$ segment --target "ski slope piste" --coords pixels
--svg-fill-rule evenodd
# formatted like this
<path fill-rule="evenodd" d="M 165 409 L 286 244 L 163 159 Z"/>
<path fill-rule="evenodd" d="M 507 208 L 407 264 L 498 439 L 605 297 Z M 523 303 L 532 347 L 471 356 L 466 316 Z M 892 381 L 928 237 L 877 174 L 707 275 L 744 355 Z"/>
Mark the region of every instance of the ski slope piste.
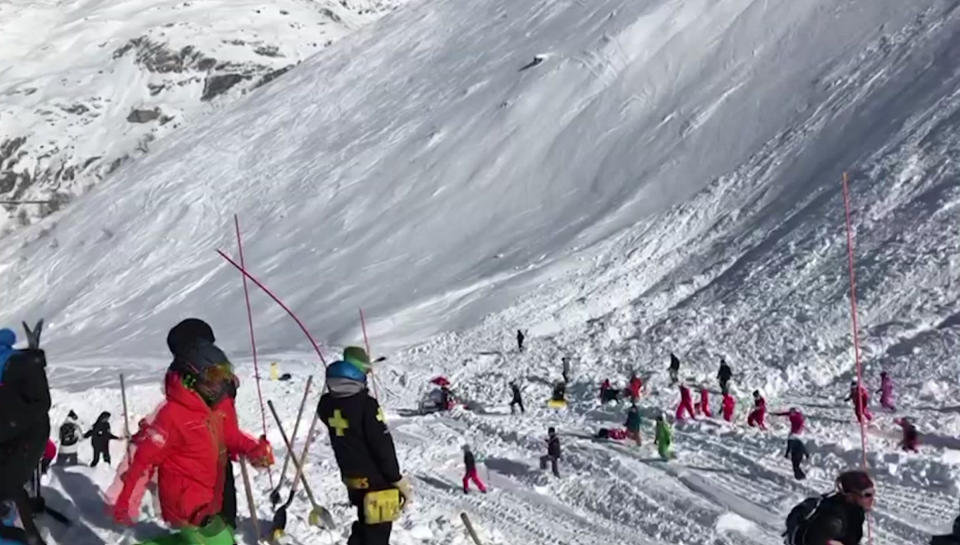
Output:
<path fill-rule="evenodd" d="M 431 1 L 412 2 L 317 53 L 282 77 L 221 111 L 170 135 L 63 210 L 5 238 L 0 246 L 0 325 L 18 330 L 42 317 L 54 444 L 71 410 L 85 435 L 109 411 L 111 460 L 93 466 L 92 434 L 75 444 L 79 466 L 53 463 L 39 481 L 45 509 L 12 524 L 35 522 L 44 542 L 62 544 L 140 543 L 171 531 L 165 485 L 147 486 L 129 527 L 116 522 L 117 483 L 129 467 L 126 436 L 150 427 L 171 391 L 195 403 L 197 383 L 165 380 L 174 356 L 163 340 L 185 317 L 203 318 L 217 335 L 208 379 L 235 377 L 238 440 L 225 450 L 245 460 L 249 499 L 236 461 L 236 542 L 252 544 L 274 527 L 271 494 L 279 485 L 283 506 L 296 479 L 282 541 L 344 544 L 358 515 L 338 465 L 329 420 L 318 423 L 298 480 L 292 460 L 281 484 L 282 457 L 302 451 L 328 372 L 308 339 L 281 306 L 249 280 L 249 316 L 241 273 L 215 252 L 240 260 L 233 214 L 241 219 L 244 267 L 296 314 L 328 364 L 341 358 L 344 347 L 362 347 L 373 364 L 367 383 L 379 406 L 372 419 L 388 426 L 400 475 L 411 487 L 388 537 L 393 545 L 474 543 L 459 514 L 463 512 L 481 543 L 781 544 L 789 512 L 805 499 L 836 490 L 838 475 L 867 466 L 871 488 L 854 476 L 840 498 L 849 523 L 869 503 L 861 543 L 917 545 L 949 531 L 957 510 L 958 391 L 960 190 L 956 169 L 960 77 L 955 63 L 960 16 L 956 1 L 621 0 Z M 449 410 L 419 411 L 437 376 L 449 381 Z M 466 444 L 486 493 L 464 488 Z M 315 383 L 298 428 L 295 420 L 310 375 Z M 732 368 L 725 395 L 717 377 L 721 357 Z M 601 403 L 600 387 L 607 378 L 620 400 Z M 851 254 L 859 325 L 851 326 Z M 850 247 L 841 175 L 849 178 Z M 804 416 L 802 430 L 791 437 L 791 407 Z M 643 383 L 636 397 L 628 387 L 634 375 Z M 202 478 L 218 483 L 219 466 Z M 881 371 L 891 386 L 885 404 Z M 276 362 L 277 381 L 263 373 Z M 713 417 L 703 415 L 703 390 Z"/>

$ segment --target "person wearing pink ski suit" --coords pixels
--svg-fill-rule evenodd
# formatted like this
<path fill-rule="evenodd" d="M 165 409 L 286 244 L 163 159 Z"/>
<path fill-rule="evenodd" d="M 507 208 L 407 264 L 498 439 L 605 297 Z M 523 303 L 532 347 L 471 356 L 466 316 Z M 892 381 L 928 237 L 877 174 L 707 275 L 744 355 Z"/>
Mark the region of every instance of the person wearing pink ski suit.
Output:
<path fill-rule="evenodd" d="M 802 413 L 799 409 L 792 407 L 787 411 L 774 413 L 775 416 L 788 416 L 791 428 L 790 431 L 790 435 L 800 435 L 804 429 L 805 423 L 805 419 Z"/>
<path fill-rule="evenodd" d="M 676 420 L 680 421 L 684 419 L 684 412 L 688 413 L 691 419 L 696 419 L 692 399 L 692 395 L 688 386 L 681 383 L 680 388 L 681 399 L 676 411 Z"/>
<path fill-rule="evenodd" d="M 736 403 L 734 398 L 728 393 L 724 393 L 722 400 L 722 411 L 723 419 L 728 422 L 732 422 Z"/>
<path fill-rule="evenodd" d="M 708 417 L 712 417 L 712 415 L 709 404 L 709 392 L 706 387 L 700 386 L 700 400 L 697 408 L 704 416 Z"/>
<path fill-rule="evenodd" d="M 863 423 L 864 416 L 868 422 L 873 419 L 868 407 L 869 395 L 866 389 L 858 385 L 857 380 L 852 380 L 849 394 L 844 401 L 852 401 L 855 414 L 858 422 Z"/>
<path fill-rule="evenodd" d="M 892 381 L 886 372 L 881 372 L 880 376 L 881 378 L 881 388 L 876 392 L 881 394 L 880 400 L 881 406 L 885 409 L 892 411 L 896 410 L 893 401 L 893 385 Z"/>
<path fill-rule="evenodd" d="M 758 427 L 762 430 L 766 430 L 765 422 L 766 410 L 766 404 L 765 400 L 761 395 L 759 391 L 755 390 L 753 393 L 754 401 L 755 405 L 753 410 L 749 413 L 747 422 L 750 427 Z"/>

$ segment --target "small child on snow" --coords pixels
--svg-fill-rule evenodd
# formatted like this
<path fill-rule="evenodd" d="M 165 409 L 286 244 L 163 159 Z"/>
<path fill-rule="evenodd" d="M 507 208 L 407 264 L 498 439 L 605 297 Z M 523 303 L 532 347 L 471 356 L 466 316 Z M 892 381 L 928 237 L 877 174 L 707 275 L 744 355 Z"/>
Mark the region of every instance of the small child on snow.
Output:
<path fill-rule="evenodd" d="M 655 432 L 655 440 L 654 442 L 657 446 L 660 457 L 665 461 L 675 457 L 671 448 L 672 442 L 672 430 L 669 424 L 665 419 L 662 413 L 657 416 Z"/>
<path fill-rule="evenodd" d="M 731 396 L 729 392 L 724 392 L 722 400 L 722 415 L 724 420 L 728 422 L 732 422 L 736 403 L 735 399 Z"/>
<path fill-rule="evenodd" d="M 700 400 L 697 408 L 705 417 L 712 418 L 712 413 L 709 404 L 709 390 L 705 386 L 701 385 L 700 388 Z"/>
<path fill-rule="evenodd" d="M 896 410 L 893 400 L 893 385 L 892 381 L 886 372 L 881 372 L 880 376 L 881 378 L 881 387 L 876 392 L 881 394 L 880 402 L 882 407 L 887 410 L 892 411 Z"/>
<path fill-rule="evenodd" d="M 545 470 L 548 462 L 549 462 L 553 473 L 556 477 L 560 477 L 558 470 L 558 461 L 561 456 L 561 450 L 559 438 L 554 427 L 548 427 L 547 450 L 547 454 L 540 457 L 540 466 L 541 470 Z"/>
<path fill-rule="evenodd" d="M 469 482 L 472 480 L 482 493 L 486 493 L 486 487 L 480 478 L 476 466 L 476 462 L 473 452 L 472 454 L 471 447 L 467 444 L 463 445 L 465 471 L 462 483 L 463 483 L 463 490 L 465 494 L 469 492 Z"/>
<path fill-rule="evenodd" d="M 681 382 L 679 387 L 680 393 L 680 401 L 677 407 L 675 417 L 677 421 L 682 421 L 684 418 L 684 413 L 687 413 L 691 419 L 696 419 L 693 406 L 692 395 L 689 387 Z"/>
<path fill-rule="evenodd" d="M 753 397 L 755 405 L 753 409 L 748 416 L 748 426 L 753 427 L 757 427 L 762 430 L 766 430 L 765 420 L 766 412 L 766 403 L 759 390 L 755 390 L 753 393 Z"/>
<path fill-rule="evenodd" d="M 905 451 L 917 452 L 917 448 L 919 441 L 919 434 L 914 424 L 905 417 L 894 421 L 901 426 L 902 432 L 902 438 L 899 446 Z"/>
<path fill-rule="evenodd" d="M 636 403 L 632 403 L 630 408 L 628 410 L 625 425 L 627 433 L 627 436 L 634 440 L 637 446 L 641 446 L 641 433 L 640 435 L 641 419 L 639 409 Z"/>
<path fill-rule="evenodd" d="M 91 429 L 84 434 L 84 438 L 90 438 L 93 451 L 93 460 L 89 466 L 96 467 L 102 455 L 104 461 L 110 466 L 111 460 L 109 448 L 109 442 L 112 440 L 118 440 L 121 438 L 112 434 L 109 421 L 111 413 L 104 410 L 99 416 Z"/>

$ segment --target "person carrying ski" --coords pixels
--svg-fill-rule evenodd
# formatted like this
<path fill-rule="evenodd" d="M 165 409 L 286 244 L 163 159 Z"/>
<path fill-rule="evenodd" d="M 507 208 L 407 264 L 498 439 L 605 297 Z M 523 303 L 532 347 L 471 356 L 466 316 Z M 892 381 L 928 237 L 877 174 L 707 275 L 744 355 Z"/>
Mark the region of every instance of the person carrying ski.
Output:
<path fill-rule="evenodd" d="M 698 405 L 697 404 L 696 409 L 708 418 L 712 418 L 712 414 L 709 403 L 709 390 L 705 386 L 701 385 L 700 388 L 700 397 Z"/>
<path fill-rule="evenodd" d="M 100 461 L 101 455 L 108 465 L 112 464 L 109 449 L 109 441 L 114 440 L 118 440 L 121 438 L 112 434 L 109 421 L 111 413 L 107 411 L 103 411 L 98 417 L 92 428 L 84 434 L 84 438 L 90 438 L 93 451 L 93 460 L 89 466 L 96 467 Z"/>
<path fill-rule="evenodd" d="M 659 413 L 656 418 L 655 437 L 654 443 L 657 447 L 658 453 L 661 458 L 666 461 L 674 457 L 674 454 L 671 448 L 672 442 L 672 430 L 669 424 L 665 419 L 663 414 Z"/>
<path fill-rule="evenodd" d="M 728 392 L 723 393 L 721 408 L 722 406 L 722 415 L 724 420 L 728 422 L 732 422 L 736 403 L 734 397 Z"/>
<path fill-rule="evenodd" d="M 549 461 L 553 474 L 559 478 L 560 476 L 558 469 L 558 462 L 561 457 L 561 447 L 559 438 L 554 427 L 548 427 L 548 436 L 546 440 L 547 444 L 547 454 L 540 457 L 540 469 L 545 470 Z"/>
<path fill-rule="evenodd" d="M 363 347 L 349 346 L 344 349 L 341 360 L 328 365 L 326 372 L 327 392 L 323 394 L 317 408 L 319 417 L 327 427 L 331 444 L 350 503 L 357 508 L 357 519 L 352 526 L 348 545 L 388 545 L 393 522 L 399 517 L 400 511 L 409 507 L 413 500 L 413 489 L 408 479 L 401 474 L 394 443 L 382 409 L 375 398 L 370 395 L 367 385 L 367 378 L 372 369 L 369 357 Z"/>
<path fill-rule="evenodd" d="M 918 452 L 919 434 L 915 426 L 907 417 L 904 417 L 893 421 L 901 426 L 902 434 L 902 438 L 899 445 L 904 451 Z"/>
<path fill-rule="evenodd" d="M 471 479 L 482 493 L 486 493 L 486 487 L 480 478 L 476 466 L 476 461 L 469 445 L 465 444 L 463 445 L 465 472 L 462 482 L 463 486 L 463 490 L 466 495 L 469 491 L 469 483 Z"/>
<path fill-rule="evenodd" d="M 44 351 L 39 348 L 39 339 L 42 328 L 42 320 L 32 331 L 24 324 L 29 346 L 25 349 L 15 349 L 16 335 L 11 329 L 0 329 L 0 501 L 8 517 L 16 517 L 17 512 L 23 527 L 22 531 L 10 530 L 26 539 L 30 543 L 43 544 L 39 531 L 33 521 L 32 501 L 25 487 L 35 477 L 50 434 L 49 410 L 51 406 L 50 394 L 46 374 L 46 360 Z"/>
<path fill-rule="evenodd" d="M 869 395 L 866 389 L 858 384 L 856 379 L 851 382 L 849 394 L 844 401 L 852 401 L 855 415 L 859 423 L 863 423 L 864 417 L 868 423 L 872 419 L 872 415 L 869 410 L 868 405 L 869 399 Z"/>
<path fill-rule="evenodd" d="M 801 411 L 795 407 L 791 407 L 788 411 L 772 413 L 776 416 L 784 416 L 788 417 L 790 424 L 790 430 L 789 435 L 793 436 L 801 434 L 805 426 L 805 418 Z"/>
<path fill-rule="evenodd" d="M 887 410 L 892 411 L 896 410 L 893 400 L 893 384 L 892 380 L 886 372 L 881 372 L 880 376 L 881 378 L 881 387 L 876 392 L 881 394 L 880 401 L 882 407 Z"/>
<path fill-rule="evenodd" d="M 78 464 L 78 456 L 77 454 L 82 431 L 77 414 L 71 409 L 59 430 L 60 446 L 56 464 L 66 466 L 73 466 Z"/>
<path fill-rule="evenodd" d="M 757 427 L 762 430 L 766 430 L 765 420 L 766 412 L 766 403 L 759 390 L 753 391 L 754 409 L 748 414 L 748 426 L 753 427 Z"/>
<path fill-rule="evenodd" d="M 640 432 L 641 422 L 641 417 L 639 409 L 635 402 L 633 402 L 627 412 L 627 417 L 625 423 L 628 437 L 634 440 L 637 446 L 641 446 L 641 436 Z"/>
<path fill-rule="evenodd" d="M 522 330 L 518 329 L 517 331 L 516 338 L 519 352 L 524 352 L 524 344 L 525 336 Z"/>
<path fill-rule="evenodd" d="M 809 454 L 802 440 L 796 435 L 792 435 L 788 438 L 786 451 L 784 456 L 790 459 L 796 480 L 803 480 L 806 476 L 800 465 L 802 461 L 809 458 Z"/>
<path fill-rule="evenodd" d="M 732 370 L 723 357 L 721 359 L 717 377 L 722 394 L 726 394 L 728 391 L 728 384 L 732 376 Z"/>
<path fill-rule="evenodd" d="M 119 489 L 112 507 L 113 518 L 118 524 L 129 525 L 135 520 L 150 475 L 156 470 L 158 495 L 163 519 L 178 532 L 141 543 L 141 545 L 169 545 L 188 544 L 233 545 L 233 530 L 221 518 L 226 460 L 227 456 L 243 456 L 256 468 L 266 468 L 274 463 L 272 448 L 264 436 L 257 441 L 239 429 L 229 392 L 238 384 L 230 362 L 221 350 L 212 343 L 198 340 L 176 357 L 164 377 L 165 399 L 152 418 L 141 420 L 139 430 L 131 440 L 132 453 L 127 456 L 125 468 L 120 470 L 113 490 Z"/>
<path fill-rule="evenodd" d="M 670 364 L 668 369 L 671 382 L 671 385 L 675 385 L 679 380 L 679 374 L 680 360 L 675 354 L 671 352 L 670 355 Z"/>
<path fill-rule="evenodd" d="M 873 481 L 865 471 L 854 470 L 845 472 L 837 477 L 835 492 L 818 497 L 808 498 L 791 510 L 787 517 L 785 537 L 787 545 L 856 545 L 861 543 L 866 512 L 872 510 L 875 499 L 875 489 Z"/>
<path fill-rule="evenodd" d="M 631 402 L 635 403 L 639 399 L 643 384 L 642 380 L 634 372 L 630 379 L 628 384 L 628 388 L 630 393 Z"/>
<path fill-rule="evenodd" d="M 512 395 L 512 399 L 510 405 L 511 414 L 514 414 L 515 410 L 515 406 L 519 406 L 522 415 L 525 412 L 520 389 L 519 385 L 515 382 L 511 382 L 510 385 Z"/>
<path fill-rule="evenodd" d="M 679 385 L 680 393 L 680 401 L 677 407 L 675 417 L 678 422 L 684 420 L 684 412 L 688 413 L 691 419 L 696 419 L 693 405 L 691 392 L 688 386 L 682 383 Z"/>

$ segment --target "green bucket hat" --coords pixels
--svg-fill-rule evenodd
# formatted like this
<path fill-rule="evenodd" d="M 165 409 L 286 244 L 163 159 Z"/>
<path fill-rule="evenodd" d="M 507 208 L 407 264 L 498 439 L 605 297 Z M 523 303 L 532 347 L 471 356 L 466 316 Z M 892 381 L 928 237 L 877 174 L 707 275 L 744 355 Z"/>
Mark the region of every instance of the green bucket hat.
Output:
<path fill-rule="evenodd" d="M 342 359 L 347 362 L 353 365 L 365 373 L 367 373 L 371 370 L 371 366 L 369 356 L 363 348 L 355 346 L 349 346 L 344 349 Z"/>

